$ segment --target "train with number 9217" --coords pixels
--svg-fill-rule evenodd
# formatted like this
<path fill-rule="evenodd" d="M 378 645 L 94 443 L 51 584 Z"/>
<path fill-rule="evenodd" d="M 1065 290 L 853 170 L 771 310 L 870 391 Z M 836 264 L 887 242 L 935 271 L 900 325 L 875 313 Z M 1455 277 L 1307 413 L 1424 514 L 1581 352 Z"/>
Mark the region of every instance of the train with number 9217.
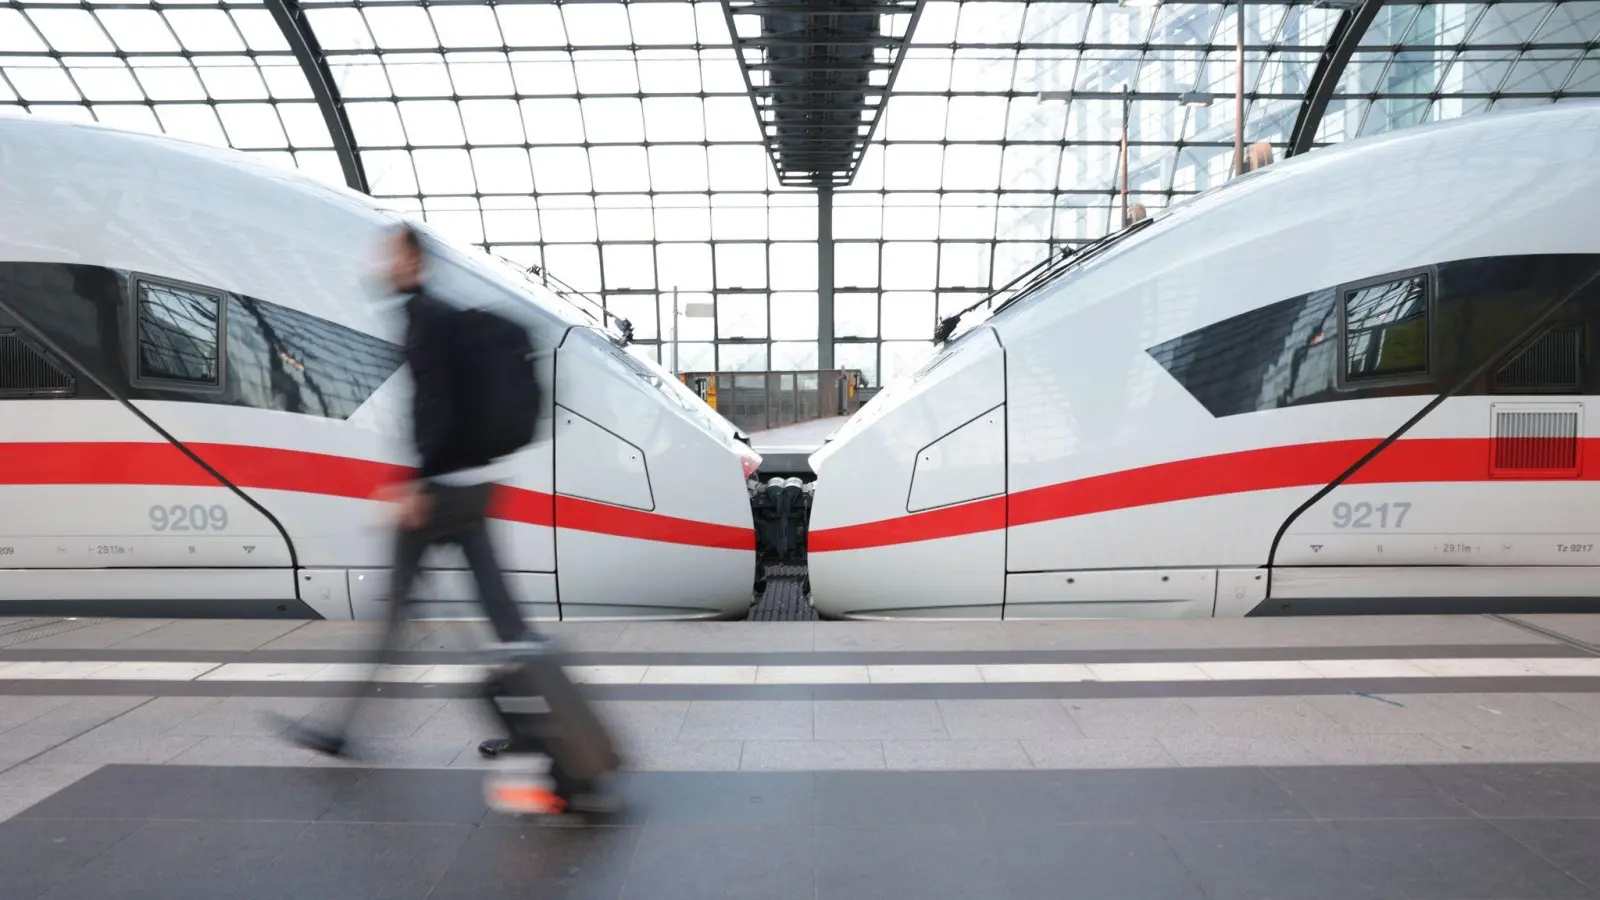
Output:
<path fill-rule="evenodd" d="M 0 614 L 369 618 L 383 615 L 391 523 L 373 491 L 413 470 L 408 424 L 410 387 L 397 299 L 380 286 L 383 241 L 397 219 L 369 198 L 272 167 L 245 154 L 110 129 L 23 116 L 0 118 Z M 454 248 L 424 228 L 432 288 L 447 300 L 489 307 L 525 325 L 533 341 L 542 397 L 536 441 L 500 463 L 491 529 L 513 591 L 534 619 L 741 617 L 751 605 L 757 558 L 747 483 L 760 461 L 742 434 L 659 366 L 627 352 L 625 329 L 490 255 Z M 424 617 L 476 616 L 471 579 L 458 553 L 427 558 L 415 595 Z"/>
<path fill-rule="evenodd" d="M 941 325 L 942 347 L 912 375 L 886 387 L 810 459 L 817 476 L 809 522 L 808 561 L 813 606 L 825 616 L 930 618 L 1215 617 L 1309 613 L 1593 611 L 1600 604 L 1600 425 L 1586 413 L 1600 383 L 1600 228 L 1600 106 L 1566 102 L 1534 110 L 1461 118 L 1334 146 L 1270 165 L 1044 264 L 994 303 Z"/>

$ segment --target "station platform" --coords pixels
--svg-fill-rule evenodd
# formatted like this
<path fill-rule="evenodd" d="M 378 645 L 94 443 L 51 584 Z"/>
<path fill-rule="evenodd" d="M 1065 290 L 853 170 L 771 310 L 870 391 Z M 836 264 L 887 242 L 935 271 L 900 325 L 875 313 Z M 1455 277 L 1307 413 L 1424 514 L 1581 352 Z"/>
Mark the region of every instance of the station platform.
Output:
<path fill-rule="evenodd" d="M 473 696 L 485 630 L 479 623 L 419 622 L 402 665 L 389 671 L 350 760 L 327 760 L 287 744 L 279 716 L 316 722 L 356 690 L 376 625 L 344 622 L 0 619 L 0 898 L 429 898 L 953 898 L 1562 898 L 1600 895 L 1600 616 L 1442 617 L 972 623 L 602 623 L 549 625 L 619 739 L 629 764 L 617 783 L 628 808 L 615 822 L 589 827 L 498 816 L 484 806 L 478 742 L 498 733 Z"/>
<path fill-rule="evenodd" d="M 847 421 L 849 417 L 829 417 L 753 433 L 749 435 L 752 449 L 764 459 L 758 470 L 763 477 L 802 477 L 812 473 L 809 464 L 809 457 L 823 446 L 826 440 Z"/>

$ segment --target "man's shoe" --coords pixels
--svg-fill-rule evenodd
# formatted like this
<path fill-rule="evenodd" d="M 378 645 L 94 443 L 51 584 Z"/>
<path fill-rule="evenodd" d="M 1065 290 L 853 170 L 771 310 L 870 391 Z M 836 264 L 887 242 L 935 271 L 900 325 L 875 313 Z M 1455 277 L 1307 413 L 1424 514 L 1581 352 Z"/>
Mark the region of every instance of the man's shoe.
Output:
<path fill-rule="evenodd" d="M 478 745 L 478 750 L 482 756 L 492 758 L 496 757 L 501 753 L 506 751 L 510 746 L 511 742 L 509 738 L 485 740 Z"/>
<path fill-rule="evenodd" d="M 616 816 L 622 813 L 624 806 L 621 796 L 604 790 L 596 790 L 575 795 L 567 801 L 566 811 L 595 817 Z"/>
<path fill-rule="evenodd" d="M 502 774 L 489 776 L 485 784 L 486 799 L 490 808 L 498 812 L 517 816 L 538 815 L 558 816 L 568 810 L 566 801 L 537 779 Z"/>
<path fill-rule="evenodd" d="M 290 728 L 288 733 L 291 740 L 300 746 L 328 756 L 339 757 L 344 755 L 347 741 L 343 735 L 320 731 L 297 723 Z"/>

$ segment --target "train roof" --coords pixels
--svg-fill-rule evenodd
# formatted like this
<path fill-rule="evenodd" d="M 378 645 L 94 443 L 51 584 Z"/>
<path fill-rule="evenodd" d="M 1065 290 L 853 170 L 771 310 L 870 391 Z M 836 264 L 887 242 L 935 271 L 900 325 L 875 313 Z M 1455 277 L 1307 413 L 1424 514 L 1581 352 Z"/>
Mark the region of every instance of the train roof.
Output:
<path fill-rule="evenodd" d="M 1212 190 L 1186 199 L 1092 243 L 1040 271 L 1007 297 L 1005 288 L 991 296 L 994 313 L 955 335 L 953 341 L 985 324 L 998 325 L 1060 292 L 1060 288 L 1149 243 L 1164 240 L 1197 224 L 1191 220 L 1208 218 L 1234 206 L 1250 207 L 1266 193 L 1290 192 L 1290 202 L 1312 205 L 1332 201 L 1332 192 L 1364 183 L 1350 177 L 1370 168 L 1436 160 L 1434 171 L 1450 177 L 1450 164 L 1461 155 L 1502 154 L 1505 169 L 1526 175 L 1518 163 L 1537 162 L 1541 150 L 1549 158 L 1586 170 L 1593 165 L 1591 152 L 1600 149 L 1600 101 L 1585 101 L 1446 120 L 1343 143 L 1290 158 L 1236 178 Z M 1527 151 L 1517 140 L 1527 140 Z"/>
<path fill-rule="evenodd" d="M 235 191 L 231 200 L 246 209 L 233 211 L 234 222 L 267 219 L 269 206 L 296 216 L 306 243 L 360 253 L 370 249 L 373 232 L 405 219 L 427 235 L 454 275 L 466 270 L 499 288 L 499 299 L 516 296 L 563 326 L 605 327 L 605 319 L 540 283 L 508 260 L 473 252 L 420 223 L 384 207 L 371 197 L 267 162 L 243 152 L 180 139 L 88 123 L 24 116 L 0 116 L 0 259 L 15 257 L 36 261 L 91 262 L 150 272 L 150 260 L 169 255 L 175 264 L 190 263 L 205 252 L 161 254 L 147 235 L 86 237 L 89 232 L 67 220 L 96 216 L 95 204 L 115 209 L 124 196 L 146 188 L 159 203 L 180 202 L 200 206 L 215 198 L 194 187 L 199 182 L 225 183 Z M 244 274 L 232 281 L 228 271 L 161 271 L 154 274 L 181 277 L 240 293 L 260 293 Z M 58 229 L 32 227 L 41 210 L 27 206 L 47 203 L 56 207 L 50 217 Z M 75 197 L 62 197 L 42 181 L 75 182 Z M 42 180 L 46 161 L 61 177 Z M 6 229 L 6 221 L 31 223 L 25 228 Z M 370 272 L 352 272 L 352 286 Z M 347 259 L 357 267 L 371 266 L 368 260 Z M 241 257 L 254 248 L 239 246 Z M 98 240 L 91 250 L 80 245 Z"/>

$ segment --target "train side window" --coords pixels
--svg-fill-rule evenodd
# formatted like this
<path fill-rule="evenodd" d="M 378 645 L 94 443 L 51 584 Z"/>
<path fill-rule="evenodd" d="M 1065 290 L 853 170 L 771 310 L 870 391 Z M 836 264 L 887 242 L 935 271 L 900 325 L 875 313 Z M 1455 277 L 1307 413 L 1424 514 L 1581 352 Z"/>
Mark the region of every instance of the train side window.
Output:
<path fill-rule="evenodd" d="M 222 384 L 221 334 L 224 305 L 221 293 L 168 282 L 140 279 L 135 282 L 135 356 L 138 380 L 169 383 L 174 387 L 219 388 Z"/>
<path fill-rule="evenodd" d="M 382 339 L 312 315 L 258 299 L 235 296 L 227 304 L 228 367 L 230 383 L 242 401 L 253 407 L 342 419 L 352 416 L 404 363 L 403 349 Z"/>
<path fill-rule="evenodd" d="M 1383 279 L 1345 287 L 1341 292 L 1341 311 L 1344 328 L 1343 350 L 1344 354 L 1343 379 L 1346 384 L 1427 376 L 1429 372 L 1431 303 L 1431 279 L 1426 271 L 1401 277 L 1387 276 Z"/>

